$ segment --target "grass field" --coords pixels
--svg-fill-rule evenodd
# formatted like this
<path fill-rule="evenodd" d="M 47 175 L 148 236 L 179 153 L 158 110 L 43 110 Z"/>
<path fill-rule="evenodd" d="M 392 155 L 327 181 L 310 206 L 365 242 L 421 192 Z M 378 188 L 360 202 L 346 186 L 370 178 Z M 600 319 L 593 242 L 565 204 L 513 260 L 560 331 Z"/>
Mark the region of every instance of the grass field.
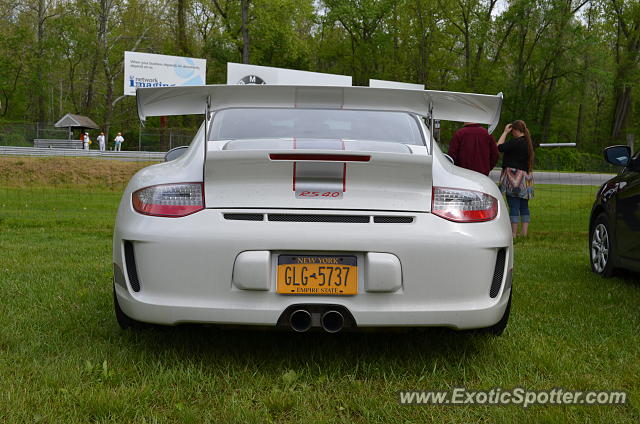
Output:
<path fill-rule="evenodd" d="M 508 330 L 499 338 L 439 329 L 391 333 L 326 334 L 236 330 L 194 326 L 122 332 L 115 322 L 111 297 L 111 232 L 121 188 L 120 183 L 39 188 L 16 177 L 0 186 L 0 422 L 90 423 L 241 422 L 394 422 L 489 422 L 525 423 L 640 422 L 640 284 L 632 274 L 606 280 L 590 273 L 587 257 L 587 219 L 594 187 L 539 186 L 531 204 L 533 217 L 530 239 L 517 240 L 513 308 Z M 558 387 L 570 390 L 623 390 L 629 392 L 628 404 L 620 406 L 458 406 L 400 406 L 397 390 L 443 390 L 461 386 L 472 390 L 522 387 L 538 391 Z"/>

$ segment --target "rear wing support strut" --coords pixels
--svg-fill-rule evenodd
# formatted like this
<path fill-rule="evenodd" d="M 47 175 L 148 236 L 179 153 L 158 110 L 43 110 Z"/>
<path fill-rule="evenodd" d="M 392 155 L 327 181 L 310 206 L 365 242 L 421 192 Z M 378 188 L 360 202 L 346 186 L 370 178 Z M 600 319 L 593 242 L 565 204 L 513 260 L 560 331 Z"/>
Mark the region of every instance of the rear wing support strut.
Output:
<path fill-rule="evenodd" d="M 433 106 L 433 103 L 430 99 L 429 104 L 429 123 L 430 143 L 429 154 L 433 155 L 433 151 L 434 137 L 433 133 L 434 129 Z"/>
<path fill-rule="evenodd" d="M 205 159 L 208 149 L 208 123 L 210 115 L 211 103 L 211 97 L 212 96 L 208 95 L 206 100 L 205 107 L 204 131 L 204 149 Z"/>

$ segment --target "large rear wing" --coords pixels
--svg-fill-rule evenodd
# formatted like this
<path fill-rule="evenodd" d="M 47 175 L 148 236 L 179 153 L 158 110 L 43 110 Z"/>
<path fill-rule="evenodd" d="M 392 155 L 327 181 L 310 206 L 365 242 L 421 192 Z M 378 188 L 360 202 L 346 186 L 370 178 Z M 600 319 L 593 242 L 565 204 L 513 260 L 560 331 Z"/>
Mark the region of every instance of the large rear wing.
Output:
<path fill-rule="evenodd" d="M 426 90 L 414 90 L 362 87 L 332 87 L 265 85 L 208 85 L 205 86 L 138 88 L 136 93 L 139 118 L 144 121 L 147 117 L 156 116 L 202 114 L 212 111 L 234 107 L 317 108 L 401 111 L 412 113 L 431 119 L 489 124 L 490 133 L 498 125 L 502 102 L 502 93 L 492 95 Z"/>

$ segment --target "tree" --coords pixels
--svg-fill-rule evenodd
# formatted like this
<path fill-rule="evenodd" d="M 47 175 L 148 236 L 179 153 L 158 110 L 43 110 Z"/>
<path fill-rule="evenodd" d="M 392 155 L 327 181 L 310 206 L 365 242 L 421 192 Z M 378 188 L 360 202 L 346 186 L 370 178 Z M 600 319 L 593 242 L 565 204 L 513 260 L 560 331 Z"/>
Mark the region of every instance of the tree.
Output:
<path fill-rule="evenodd" d="M 613 139 L 622 140 L 628 127 L 632 108 L 632 94 L 634 85 L 638 83 L 638 70 L 640 58 L 640 3 L 632 0 L 609 0 L 616 20 L 616 36 L 615 47 L 616 71 L 613 86 L 614 105 L 611 135 Z"/>
<path fill-rule="evenodd" d="M 49 20 L 58 16 L 59 12 L 56 8 L 56 4 L 55 0 L 31 0 L 25 6 L 34 14 L 36 31 L 35 30 L 34 69 L 32 83 L 35 89 L 36 103 L 36 118 L 38 122 L 46 122 L 46 118 L 44 84 L 46 80 L 45 76 L 46 60 L 46 36 L 47 24 Z"/>
<path fill-rule="evenodd" d="M 235 3 L 228 0 L 213 0 L 213 3 L 220 17 L 224 28 L 227 34 L 232 40 L 241 54 L 242 63 L 249 64 L 249 52 L 250 48 L 249 39 L 249 28 L 251 19 L 250 14 L 250 0 L 240 0 L 239 11 Z"/>
<path fill-rule="evenodd" d="M 377 54 L 379 47 L 386 35 L 383 30 L 383 22 L 391 13 L 395 2 L 391 0 L 324 0 L 328 10 L 328 17 L 341 25 L 349 35 L 351 47 L 351 68 L 355 85 L 367 85 L 369 79 L 374 77 L 378 67 L 378 59 L 382 57 Z"/>

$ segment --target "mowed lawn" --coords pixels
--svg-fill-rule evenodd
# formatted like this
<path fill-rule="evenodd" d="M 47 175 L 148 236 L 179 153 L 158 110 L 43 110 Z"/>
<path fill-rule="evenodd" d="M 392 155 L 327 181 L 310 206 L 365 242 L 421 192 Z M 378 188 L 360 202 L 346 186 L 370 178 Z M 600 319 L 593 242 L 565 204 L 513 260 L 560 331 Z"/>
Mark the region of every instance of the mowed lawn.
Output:
<path fill-rule="evenodd" d="M 513 308 L 507 332 L 500 338 L 441 329 L 400 332 L 343 333 L 335 335 L 217 328 L 198 326 L 121 331 L 115 322 L 112 303 L 111 234 L 122 185 L 109 183 L 79 186 L 61 185 L 43 188 L 33 184 L 0 184 L 0 422 L 97 423 L 322 422 L 488 422 L 527 423 L 640 422 L 640 285 L 637 274 L 602 280 L 590 272 L 587 256 L 587 220 L 595 187 L 539 186 L 531 205 L 534 219 L 529 239 L 516 241 Z M 462 386 L 472 390 L 523 387 L 534 391 L 560 387 L 569 390 L 623 390 L 629 392 L 628 404 L 620 406 L 459 406 L 401 406 L 398 401 L 398 390 L 443 390 Z"/>

